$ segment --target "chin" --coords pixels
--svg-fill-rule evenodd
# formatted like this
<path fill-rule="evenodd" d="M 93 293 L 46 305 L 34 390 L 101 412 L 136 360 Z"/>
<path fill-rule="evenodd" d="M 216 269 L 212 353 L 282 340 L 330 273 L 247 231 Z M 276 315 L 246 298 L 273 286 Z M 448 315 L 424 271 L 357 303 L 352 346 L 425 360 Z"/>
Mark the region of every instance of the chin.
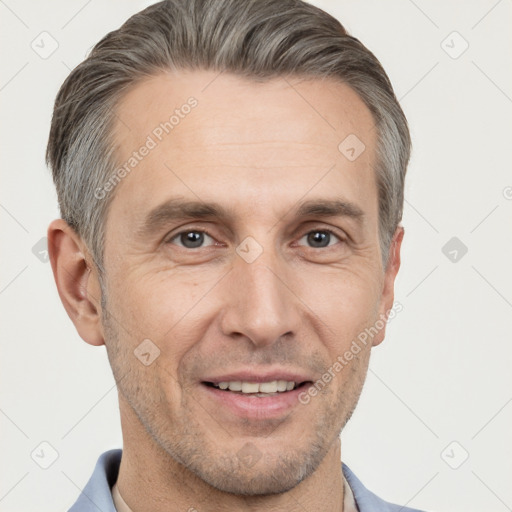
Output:
<path fill-rule="evenodd" d="M 314 468 L 308 463 L 290 460 L 285 461 L 277 460 L 274 456 L 271 461 L 265 461 L 261 459 L 251 468 L 246 467 L 236 459 L 238 468 L 233 471 L 220 468 L 216 465 L 216 470 L 212 471 L 212 466 L 196 472 L 196 475 L 211 486 L 222 492 L 243 496 L 261 496 L 281 494 L 291 490 L 313 472 Z"/>
<path fill-rule="evenodd" d="M 261 496 L 282 494 L 294 488 L 314 472 L 318 467 L 329 450 L 325 443 L 317 443 L 301 449 L 289 450 L 281 454 L 269 451 L 261 452 L 252 443 L 248 443 L 257 455 L 253 460 L 244 456 L 248 454 L 242 450 L 225 451 L 221 454 L 203 452 L 201 457 L 193 457 L 187 466 L 198 478 L 217 490 L 223 492 L 241 496 Z"/>

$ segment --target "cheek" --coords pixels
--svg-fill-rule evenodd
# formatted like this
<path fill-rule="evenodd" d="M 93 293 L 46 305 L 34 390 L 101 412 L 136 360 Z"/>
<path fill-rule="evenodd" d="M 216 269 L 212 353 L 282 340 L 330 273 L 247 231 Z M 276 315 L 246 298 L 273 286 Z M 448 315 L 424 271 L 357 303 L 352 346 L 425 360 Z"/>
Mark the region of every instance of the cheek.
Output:
<path fill-rule="evenodd" d="M 173 359 L 178 364 L 181 358 L 200 337 L 202 328 L 210 319 L 204 307 L 208 301 L 204 300 L 215 281 L 212 277 L 197 278 L 184 273 L 170 272 L 160 272 L 162 273 L 142 274 L 112 281 L 118 283 L 117 288 L 111 292 L 115 298 L 116 307 L 115 318 L 122 326 L 121 333 L 131 338 L 135 346 L 147 339 L 155 343 L 168 363 L 173 367 Z"/>
<path fill-rule="evenodd" d="M 301 285 L 302 289 L 299 296 L 304 298 L 304 301 L 317 316 L 339 336 L 339 341 L 355 335 L 373 321 L 377 313 L 379 301 L 378 288 L 375 283 L 378 279 L 372 279 L 373 274 L 368 269 L 357 272 L 347 269 L 338 269 L 334 272 L 319 272 L 303 278 Z"/>

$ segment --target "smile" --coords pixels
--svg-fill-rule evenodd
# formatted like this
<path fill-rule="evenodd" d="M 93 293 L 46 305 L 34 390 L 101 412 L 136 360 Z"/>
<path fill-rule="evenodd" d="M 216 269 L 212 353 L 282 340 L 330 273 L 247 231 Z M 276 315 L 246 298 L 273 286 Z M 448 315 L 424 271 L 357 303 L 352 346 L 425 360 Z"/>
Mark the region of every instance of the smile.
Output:
<path fill-rule="evenodd" d="M 272 419 L 278 419 L 289 413 L 295 406 L 299 404 L 298 395 L 310 385 L 311 381 L 300 382 L 279 380 L 264 382 L 236 381 L 224 381 L 216 383 L 210 382 L 202 382 L 202 389 L 208 394 L 209 400 L 215 404 L 215 411 L 222 415 L 227 413 L 230 417 L 234 416 L 239 418 L 259 420 Z"/>

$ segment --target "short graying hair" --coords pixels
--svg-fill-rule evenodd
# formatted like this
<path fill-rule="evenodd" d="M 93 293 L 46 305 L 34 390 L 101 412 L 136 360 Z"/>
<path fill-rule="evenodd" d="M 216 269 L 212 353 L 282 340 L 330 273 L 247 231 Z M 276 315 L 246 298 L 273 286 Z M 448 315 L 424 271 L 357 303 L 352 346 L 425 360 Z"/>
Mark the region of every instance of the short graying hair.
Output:
<path fill-rule="evenodd" d="M 86 59 L 71 72 L 59 90 L 55 103 L 45 161 L 52 171 L 57 191 L 61 216 L 82 238 L 90 251 L 101 276 L 103 272 L 104 228 L 113 191 L 100 200 L 94 193 L 114 172 L 117 165 L 113 131 L 116 119 L 116 106 L 125 93 L 143 80 L 169 70 L 209 70 L 230 73 L 258 81 L 285 76 L 308 78 L 331 78 L 347 84 L 358 94 L 372 113 L 377 131 L 376 168 L 379 208 L 379 234 L 383 265 L 387 266 L 387 256 L 392 237 L 402 217 L 404 197 L 404 181 L 411 150 L 411 142 L 407 121 L 395 95 L 390 80 L 376 57 L 357 39 L 349 34 L 335 18 L 318 8 L 300 0 L 168 0 L 155 4 L 132 16 L 117 30 L 110 32 L 96 44 Z"/>

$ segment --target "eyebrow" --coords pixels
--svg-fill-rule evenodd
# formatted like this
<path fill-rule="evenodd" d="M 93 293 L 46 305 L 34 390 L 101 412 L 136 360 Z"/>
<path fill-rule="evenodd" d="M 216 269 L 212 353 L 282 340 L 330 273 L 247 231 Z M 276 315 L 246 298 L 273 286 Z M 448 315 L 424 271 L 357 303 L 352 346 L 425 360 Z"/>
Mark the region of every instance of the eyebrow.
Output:
<path fill-rule="evenodd" d="M 141 226 L 136 232 L 141 236 L 145 236 L 149 234 L 158 232 L 171 222 L 188 219 L 194 220 L 207 219 L 218 219 L 226 222 L 235 216 L 233 210 L 225 207 L 215 202 L 207 202 L 175 198 L 171 198 L 153 209 L 147 214 Z M 299 219 L 312 216 L 319 217 L 344 217 L 352 219 L 360 225 L 365 217 L 364 211 L 354 203 L 339 199 L 315 199 L 302 202 L 280 218 L 285 217 L 292 213 L 294 218 Z"/>
<path fill-rule="evenodd" d="M 320 200 L 311 200 L 301 203 L 298 208 L 295 215 L 298 218 L 310 216 L 329 217 L 339 216 L 348 217 L 353 219 L 360 223 L 364 219 L 365 215 L 363 210 L 355 204 L 350 202 L 338 199 L 328 200 L 330 199 L 324 199 Z"/>

